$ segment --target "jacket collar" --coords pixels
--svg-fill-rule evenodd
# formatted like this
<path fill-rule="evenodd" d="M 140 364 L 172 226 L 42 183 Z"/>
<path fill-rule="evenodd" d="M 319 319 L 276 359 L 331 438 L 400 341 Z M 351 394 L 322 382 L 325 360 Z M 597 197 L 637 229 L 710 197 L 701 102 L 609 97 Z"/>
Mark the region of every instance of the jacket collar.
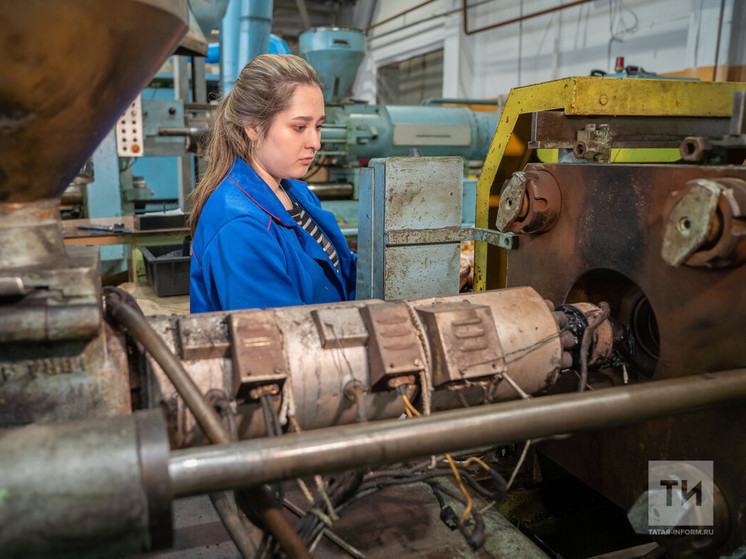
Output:
<path fill-rule="evenodd" d="M 287 211 L 269 186 L 247 162 L 240 158 L 236 158 L 228 176 L 232 185 L 240 190 L 259 207 L 268 214 L 275 223 L 287 228 L 300 227 Z M 339 229 L 331 226 L 332 220 L 336 225 L 336 219 L 333 214 L 310 202 L 310 191 L 306 188 L 301 188 L 302 182 L 293 180 L 283 179 L 281 184 L 291 198 L 301 205 L 322 230 L 335 247 L 340 259 L 340 267 L 347 264 L 347 254 L 338 248 L 348 243 Z M 299 234 L 299 238 L 306 251 L 316 259 L 332 265 L 323 249 L 310 235 Z M 338 277 L 334 281 L 344 288 Z"/>
<path fill-rule="evenodd" d="M 247 162 L 241 158 L 237 157 L 234 162 L 232 167 L 228 174 L 228 178 L 235 188 L 239 189 L 260 208 L 264 211 L 278 224 L 288 228 L 298 226 L 269 186 Z M 283 180 L 282 183 L 285 188 L 288 181 Z"/>

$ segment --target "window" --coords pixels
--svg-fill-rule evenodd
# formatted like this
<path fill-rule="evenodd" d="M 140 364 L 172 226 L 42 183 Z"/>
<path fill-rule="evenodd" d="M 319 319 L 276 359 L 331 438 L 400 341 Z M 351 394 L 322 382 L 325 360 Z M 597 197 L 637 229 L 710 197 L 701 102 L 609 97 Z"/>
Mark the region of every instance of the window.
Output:
<path fill-rule="evenodd" d="M 442 97 L 443 83 L 443 49 L 438 50 L 379 68 L 377 76 L 377 104 L 420 105 L 425 99 Z"/>

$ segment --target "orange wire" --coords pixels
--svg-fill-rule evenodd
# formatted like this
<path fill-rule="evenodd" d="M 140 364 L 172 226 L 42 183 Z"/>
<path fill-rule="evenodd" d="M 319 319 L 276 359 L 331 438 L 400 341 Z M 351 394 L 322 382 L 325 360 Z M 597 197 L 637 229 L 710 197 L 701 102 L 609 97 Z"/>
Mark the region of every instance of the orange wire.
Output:
<path fill-rule="evenodd" d="M 448 453 L 444 454 L 450 465 L 459 487 L 466 500 L 466 507 L 459 520 L 460 524 L 464 525 L 470 514 L 473 504 L 472 500 L 465 487 L 454 461 Z M 406 395 L 402 394 L 401 396 L 404 403 L 406 413 L 409 418 L 416 416 L 421 416 L 420 412 L 414 407 Z M 471 457 L 466 462 L 466 466 L 472 461 L 476 461 L 486 469 L 489 469 L 487 465 L 477 457 Z"/>

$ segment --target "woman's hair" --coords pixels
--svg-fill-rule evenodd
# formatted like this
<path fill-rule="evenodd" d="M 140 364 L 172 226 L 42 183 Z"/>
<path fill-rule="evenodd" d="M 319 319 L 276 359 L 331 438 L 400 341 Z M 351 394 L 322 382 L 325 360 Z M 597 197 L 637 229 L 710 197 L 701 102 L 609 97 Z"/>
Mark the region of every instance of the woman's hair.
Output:
<path fill-rule="evenodd" d="M 229 172 L 236 157 L 241 157 L 251 165 L 254 148 L 245 131 L 245 126 L 255 126 L 258 134 L 257 143 L 262 141 L 277 114 L 287 109 L 297 86 L 304 85 L 324 87 L 312 66 L 303 59 L 294 55 L 263 54 L 255 58 L 244 67 L 231 89 L 218 105 L 213 129 L 206 142 L 207 169 L 191 196 L 191 208 L 188 222 L 193 236 L 199 217 L 208 198 Z"/>

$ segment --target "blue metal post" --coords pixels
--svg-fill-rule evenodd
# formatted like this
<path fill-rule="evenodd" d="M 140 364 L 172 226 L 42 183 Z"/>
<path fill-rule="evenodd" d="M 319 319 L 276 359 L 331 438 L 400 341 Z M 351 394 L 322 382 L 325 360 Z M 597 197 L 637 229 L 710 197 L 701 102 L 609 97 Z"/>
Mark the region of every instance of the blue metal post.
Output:
<path fill-rule="evenodd" d="M 242 0 L 230 0 L 224 17 L 221 24 L 220 35 L 220 60 L 221 88 L 224 96 L 232 87 L 238 74 L 238 49 L 240 29 L 240 12 Z"/>
<path fill-rule="evenodd" d="M 86 206 L 88 218 L 115 217 L 122 217 L 122 201 L 120 185 L 119 159 L 117 152 L 115 131 L 113 127 L 93 153 L 94 181 L 86 186 Z M 101 246 L 101 264 L 103 273 L 116 273 L 127 269 L 127 255 L 124 245 Z"/>

